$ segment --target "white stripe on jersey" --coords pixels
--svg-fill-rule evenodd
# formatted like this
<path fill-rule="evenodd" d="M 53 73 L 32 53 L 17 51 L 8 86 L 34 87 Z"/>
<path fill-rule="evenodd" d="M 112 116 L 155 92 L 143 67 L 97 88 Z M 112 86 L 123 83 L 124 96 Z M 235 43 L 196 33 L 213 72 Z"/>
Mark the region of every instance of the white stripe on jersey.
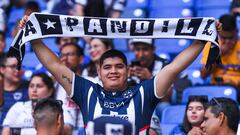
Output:
<path fill-rule="evenodd" d="M 87 108 L 88 106 L 87 111 L 89 114 L 90 102 L 90 98 L 92 94 L 93 90 L 93 86 L 92 88 L 91 86 L 88 92 L 88 96 L 87 101 L 88 105 Z"/>
<path fill-rule="evenodd" d="M 140 90 L 142 104 L 142 114 L 143 112 L 144 100 L 144 90 L 142 86 L 141 85 L 139 92 Z"/>
<path fill-rule="evenodd" d="M 99 98 L 95 99 L 97 100 L 96 103 L 94 110 L 94 115 L 93 119 L 95 119 L 101 116 L 102 116 L 102 108 L 99 102 Z"/>
<path fill-rule="evenodd" d="M 135 100 L 131 99 L 129 105 L 127 109 L 127 114 L 129 118 L 128 117 L 128 121 L 133 122 L 131 123 L 135 123 L 135 110 L 134 101 Z"/>

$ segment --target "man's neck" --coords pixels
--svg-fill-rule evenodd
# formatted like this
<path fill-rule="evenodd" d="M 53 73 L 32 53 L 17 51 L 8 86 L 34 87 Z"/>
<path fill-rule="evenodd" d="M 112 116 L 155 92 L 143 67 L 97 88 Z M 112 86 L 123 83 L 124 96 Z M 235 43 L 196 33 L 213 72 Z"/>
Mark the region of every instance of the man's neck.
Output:
<path fill-rule="evenodd" d="M 219 131 L 218 135 L 235 135 L 237 134 L 232 131 L 233 130 L 227 129 L 221 129 L 221 131 Z"/>
<path fill-rule="evenodd" d="M 61 134 L 57 133 L 57 131 L 53 129 L 47 129 L 43 128 L 45 129 L 38 129 L 37 131 L 37 135 L 59 135 Z"/>

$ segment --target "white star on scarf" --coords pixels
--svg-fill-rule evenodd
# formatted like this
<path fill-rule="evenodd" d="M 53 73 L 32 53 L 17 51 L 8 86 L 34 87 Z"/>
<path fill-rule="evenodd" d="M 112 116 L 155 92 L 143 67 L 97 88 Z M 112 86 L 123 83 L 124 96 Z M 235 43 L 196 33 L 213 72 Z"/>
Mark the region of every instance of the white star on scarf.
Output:
<path fill-rule="evenodd" d="M 46 20 L 48 21 L 43 24 L 47 25 L 47 29 L 51 28 L 50 27 L 54 29 L 55 29 L 54 24 L 56 24 L 56 22 L 52 22 L 48 19 Z"/>

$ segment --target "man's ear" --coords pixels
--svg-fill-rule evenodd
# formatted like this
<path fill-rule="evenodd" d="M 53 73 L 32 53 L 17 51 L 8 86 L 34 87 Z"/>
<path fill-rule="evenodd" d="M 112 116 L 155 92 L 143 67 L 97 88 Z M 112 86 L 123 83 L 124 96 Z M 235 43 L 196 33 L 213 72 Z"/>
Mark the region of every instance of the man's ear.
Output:
<path fill-rule="evenodd" d="M 220 112 L 218 117 L 220 122 L 220 126 L 222 126 L 223 125 L 225 121 L 225 117 L 226 117 L 224 113 L 222 112 Z"/>
<path fill-rule="evenodd" d="M 100 72 L 101 67 L 97 67 L 97 70 L 98 76 L 101 80 L 101 76 L 100 78 L 101 74 L 100 76 L 101 72 L 101 70 Z"/>
<path fill-rule="evenodd" d="M 57 126 L 60 130 L 63 126 L 64 122 L 63 115 L 61 114 L 59 114 L 57 120 Z"/>

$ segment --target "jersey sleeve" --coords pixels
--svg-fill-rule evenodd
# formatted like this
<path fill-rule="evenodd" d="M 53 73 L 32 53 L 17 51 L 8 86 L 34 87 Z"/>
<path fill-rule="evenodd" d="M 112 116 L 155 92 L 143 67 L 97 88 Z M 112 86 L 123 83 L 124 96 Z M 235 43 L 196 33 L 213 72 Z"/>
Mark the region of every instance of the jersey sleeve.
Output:
<path fill-rule="evenodd" d="M 72 94 L 70 96 L 79 107 L 82 108 L 82 106 L 88 94 L 88 91 L 94 87 L 96 87 L 96 84 L 86 79 L 84 79 L 84 78 L 74 74 L 73 77 L 72 92 Z"/>
<path fill-rule="evenodd" d="M 155 78 L 157 77 L 155 77 L 149 80 L 144 81 L 140 84 L 142 84 L 142 88 L 140 87 L 139 89 L 141 94 L 142 89 L 144 93 L 144 98 L 145 98 L 144 100 L 148 102 L 152 102 L 150 103 L 154 106 L 156 106 L 159 101 L 159 99 L 156 94 Z"/>
<path fill-rule="evenodd" d="M 8 127 L 15 124 L 15 121 L 18 116 L 20 113 L 22 108 L 23 108 L 22 104 L 23 104 L 22 102 L 18 102 L 14 104 L 9 110 L 3 122 L 3 127 Z"/>

